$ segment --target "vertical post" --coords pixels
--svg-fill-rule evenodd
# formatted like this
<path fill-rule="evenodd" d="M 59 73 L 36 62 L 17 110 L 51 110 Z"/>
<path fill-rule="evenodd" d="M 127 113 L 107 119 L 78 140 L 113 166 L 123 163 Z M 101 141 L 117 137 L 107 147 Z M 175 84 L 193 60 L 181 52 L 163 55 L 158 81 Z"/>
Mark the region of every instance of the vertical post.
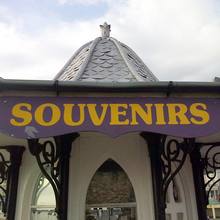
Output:
<path fill-rule="evenodd" d="M 7 186 L 8 187 L 7 192 L 7 212 L 6 217 L 7 215 L 7 220 L 14 220 L 15 218 L 16 207 L 17 195 L 18 183 L 19 177 L 19 173 L 22 157 L 25 148 L 20 146 L 9 146 L 6 148 L 9 153 L 10 153 L 10 161 L 11 163 L 9 169 L 8 183 Z"/>
<path fill-rule="evenodd" d="M 216 219 L 215 207 L 213 205 L 212 207 L 212 211 L 213 217 L 212 215 L 213 219 Z"/>
<path fill-rule="evenodd" d="M 160 139 L 161 141 L 161 136 L 160 134 L 148 133 L 143 132 L 141 135 L 145 140 L 147 142 L 150 156 L 151 164 L 152 181 L 153 187 L 154 200 L 155 220 L 165 220 L 166 218 L 165 210 L 166 206 L 164 198 L 163 199 L 161 194 L 162 178 L 162 171 L 161 152 L 161 146 Z"/>
<path fill-rule="evenodd" d="M 201 220 L 207 220 L 206 205 L 207 207 L 206 193 L 205 189 L 204 176 L 204 165 L 202 161 L 201 156 L 200 149 L 198 145 L 196 145 L 190 155 L 190 158 L 192 166 L 193 176 L 195 189 L 197 206 L 198 219 Z"/>
<path fill-rule="evenodd" d="M 69 162 L 70 156 L 73 140 L 79 135 L 77 134 L 76 133 L 74 138 L 74 134 L 66 134 L 68 135 L 64 135 L 56 137 L 55 138 L 58 145 L 59 143 L 60 147 L 60 188 L 59 207 L 58 213 L 59 215 L 61 220 L 67 220 L 68 205 L 68 201 L 69 181 Z"/>

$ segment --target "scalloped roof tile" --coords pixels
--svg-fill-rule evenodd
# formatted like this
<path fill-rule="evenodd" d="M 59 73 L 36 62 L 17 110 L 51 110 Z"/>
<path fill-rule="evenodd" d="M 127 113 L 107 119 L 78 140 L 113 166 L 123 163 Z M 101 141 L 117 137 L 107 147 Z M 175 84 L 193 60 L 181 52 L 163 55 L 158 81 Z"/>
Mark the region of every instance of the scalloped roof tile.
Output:
<path fill-rule="evenodd" d="M 100 37 L 82 46 L 71 58 L 57 75 L 55 78 L 56 80 L 67 81 L 83 81 L 116 82 L 150 81 L 148 82 L 158 81 L 158 80 L 140 58 L 136 54 L 133 50 L 132 50 L 126 45 L 111 37 L 109 37 L 109 33 L 104 33 L 104 37 Z"/>

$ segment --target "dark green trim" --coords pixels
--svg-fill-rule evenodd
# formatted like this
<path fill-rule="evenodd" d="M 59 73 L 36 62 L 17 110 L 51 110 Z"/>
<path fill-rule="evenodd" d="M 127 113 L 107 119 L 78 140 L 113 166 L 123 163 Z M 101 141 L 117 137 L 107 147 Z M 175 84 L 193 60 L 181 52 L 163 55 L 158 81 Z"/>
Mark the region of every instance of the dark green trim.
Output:
<path fill-rule="evenodd" d="M 211 93 L 220 94 L 220 82 L 168 82 L 164 81 L 156 82 L 143 82 L 121 83 L 114 83 L 92 82 L 66 81 L 42 80 L 18 80 L 0 79 L 0 91 L 40 91 L 57 92 L 55 93 L 64 92 L 93 92 L 122 93 L 138 93 L 143 92 L 164 93 L 168 95 L 172 93 Z"/>

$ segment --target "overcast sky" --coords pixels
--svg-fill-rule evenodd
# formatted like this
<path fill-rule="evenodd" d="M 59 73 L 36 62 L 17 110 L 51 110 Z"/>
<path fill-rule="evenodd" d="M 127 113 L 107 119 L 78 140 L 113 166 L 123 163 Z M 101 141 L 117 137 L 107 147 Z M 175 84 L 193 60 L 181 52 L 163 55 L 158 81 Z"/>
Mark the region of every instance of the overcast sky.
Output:
<path fill-rule="evenodd" d="M 92 40 L 100 35 L 99 25 L 106 21 L 111 24 L 111 36 L 128 45 L 136 52 L 151 70 L 160 80 L 172 81 L 212 81 L 215 76 L 220 76 L 220 0 L 18 0 L 0 0 L 0 77 L 6 78 L 27 79 L 52 79 L 77 49 L 84 44 Z"/>

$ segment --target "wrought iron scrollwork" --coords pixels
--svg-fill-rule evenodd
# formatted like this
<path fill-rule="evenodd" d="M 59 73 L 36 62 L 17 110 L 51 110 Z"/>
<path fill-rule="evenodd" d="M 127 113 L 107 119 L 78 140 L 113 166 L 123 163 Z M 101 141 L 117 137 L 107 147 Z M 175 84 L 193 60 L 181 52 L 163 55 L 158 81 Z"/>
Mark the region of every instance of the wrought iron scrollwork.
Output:
<path fill-rule="evenodd" d="M 56 202 L 57 206 L 58 205 L 59 199 L 59 187 L 60 189 L 59 174 L 60 164 L 59 160 L 60 150 L 61 146 L 49 140 L 47 140 L 43 143 L 40 143 L 38 139 L 33 139 L 35 140 L 29 140 L 29 148 L 31 152 L 36 158 L 38 164 L 43 175 L 47 178 L 51 185 L 54 191 Z"/>
<path fill-rule="evenodd" d="M 166 206 L 166 197 L 169 186 L 171 182 L 175 183 L 175 178 L 176 176 L 183 166 L 186 160 L 188 154 L 190 154 L 194 147 L 194 139 L 190 139 L 186 138 L 177 139 L 171 138 L 165 135 L 144 132 L 140 134 L 145 140 L 148 144 L 151 161 L 152 178 L 153 184 L 154 195 L 155 215 L 155 220 L 165 220 L 166 218 L 165 212 Z"/>
<path fill-rule="evenodd" d="M 0 207 L 3 214 L 6 215 L 7 205 L 7 182 L 9 174 L 10 161 L 5 159 L 5 157 L 1 151 L 0 154 L 0 202 L 1 206 Z M 8 153 L 4 150 L 5 152 L 3 153 Z"/>
<path fill-rule="evenodd" d="M 168 139 L 167 136 L 162 136 L 160 144 L 160 148 L 161 154 L 160 154 L 162 169 L 162 177 L 161 188 L 160 190 L 164 203 L 166 202 L 166 197 L 167 191 L 169 186 L 172 181 L 175 181 L 175 177 L 181 169 L 182 168 L 187 157 L 192 150 L 194 146 L 194 141 L 195 140 L 191 139 L 184 138 L 183 141 L 179 141 L 176 139 Z"/>
<path fill-rule="evenodd" d="M 53 140 L 47 140 L 43 142 L 40 142 L 39 139 L 32 139 L 28 140 L 29 148 L 31 154 L 35 156 L 39 167 L 42 173 L 51 185 L 54 191 L 56 203 L 56 208 L 55 210 L 57 214 L 59 219 L 65 220 L 67 214 L 64 206 L 64 202 L 67 206 L 67 199 L 67 195 L 63 196 L 65 189 L 64 189 L 68 184 L 68 169 L 69 157 L 71 149 L 72 143 L 79 135 L 76 133 L 72 133 L 74 134 L 70 134 L 59 136 L 54 137 Z"/>
<path fill-rule="evenodd" d="M 9 146 L 0 146 L 0 207 L 2 212 L 6 218 L 8 220 L 14 220 L 15 214 L 16 205 L 17 191 L 18 184 L 19 170 L 22 158 L 23 153 L 25 149 L 23 146 L 15 146 L 11 145 Z"/>
<path fill-rule="evenodd" d="M 218 183 L 220 188 L 220 175 L 217 174 L 218 171 L 220 171 L 220 143 L 218 142 L 214 143 L 203 143 L 197 144 L 201 147 L 199 148 L 203 148 L 203 152 L 202 159 L 201 157 L 203 167 L 204 175 L 205 186 L 206 194 L 206 199 L 207 205 L 209 200 L 210 194 L 213 188 L 214 188 Z"/>

